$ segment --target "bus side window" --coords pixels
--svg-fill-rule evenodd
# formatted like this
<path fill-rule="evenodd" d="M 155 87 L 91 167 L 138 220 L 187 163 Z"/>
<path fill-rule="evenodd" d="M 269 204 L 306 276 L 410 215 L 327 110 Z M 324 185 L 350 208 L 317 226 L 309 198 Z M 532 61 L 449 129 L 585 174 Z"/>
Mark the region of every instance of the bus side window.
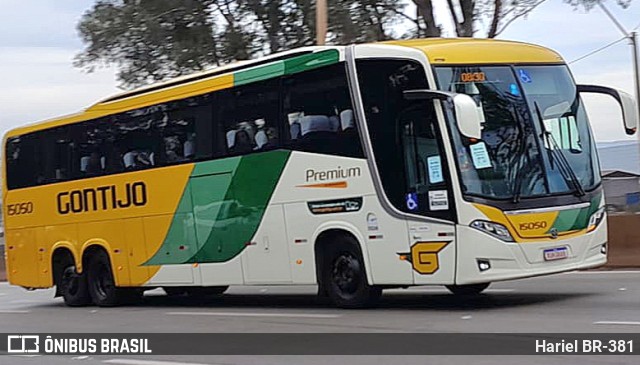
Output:
<path fill-rule="evenodd" d="M 318 153 L 355 157 L 363 157 L 360 140 L 357 132 L 344 64 L 337 64 L 293 75 L 284 79 L 284 92 L 285 126 L 283 130 L 287 134 L 285 144 L 289 149 Z"/>
<path fill-rule="evenodd" d="M 15 189 L 37 185 L 36 176 L 36 172 L 37 161 L 39 156 L 36 156 L 37 146 L 37 140 L 32 134 L 25 136 L 15 137 L 8 139 L 6 147 L 7 173 L 7 184 L 10 189 Z"/>
<path fill-rule="evenodd" d="M 277 121 L 278 120 L 280 100 L 279 89 L 280 79 L 274 79 L 251 84 L 237 88 L 220 92 L 220 103 L 223 107 L 219 112 L 218 117 L 223 129 L 222 133 L 225 140 L 226 155 L 232 156 L 264 151 L 278 148 L 280 144 Z"/>

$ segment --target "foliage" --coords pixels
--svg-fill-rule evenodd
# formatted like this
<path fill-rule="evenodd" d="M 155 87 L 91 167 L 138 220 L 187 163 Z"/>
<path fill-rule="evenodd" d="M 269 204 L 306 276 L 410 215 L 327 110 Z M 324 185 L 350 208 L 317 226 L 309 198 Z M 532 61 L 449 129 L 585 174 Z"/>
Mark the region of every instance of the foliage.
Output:
<path fill-rule="evenodd" d="M 315 44 L 315 0 L 99 0 L 82 17 L 77 27 L 85 48 L 75 59 L 75 65 L 91 72 L 97 67 L 114 65 L 119 69 L 118 77 L 122 87 L 132 87 L 201 70 L 211 66 L 308 45 Z M 446 0 L 446 2 L 429 0 L 327 0 L 329 19 L 327 41 L 334 44 L 345 44 L 378 41 L 397 38 L 440 37 L 443 33 L 442 19 L 437 19 L 433 4 L 445 5 L 456 36 L 467 37 L 479 36 L 492 38 L 498 35 L 515 20 L 528 14 L 546 0 Z M 597 4 L 598 0 L 562 0 L 569 5 L 589 10 Z M 626 8 L 632 0 L 611 0 Z M 416 7 L 414 15 L 407 12 L 409 3 Z M 393 29 L 404 28 L 409 30 L 400 35 Z"/>

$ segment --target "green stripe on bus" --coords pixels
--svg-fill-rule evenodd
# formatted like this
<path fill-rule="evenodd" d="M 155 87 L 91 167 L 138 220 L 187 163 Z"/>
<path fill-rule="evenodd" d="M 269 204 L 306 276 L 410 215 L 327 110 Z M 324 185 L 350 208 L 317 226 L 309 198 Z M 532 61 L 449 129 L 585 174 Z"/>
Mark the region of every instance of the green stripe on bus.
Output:
<path fill-rule="evenodd" d="M 295 57 L 284 61 L 285 67 L 285 73 L 287 75 L 301 72 L 333 64 L 339 62 L 339 52 L 336 50 L 329 50 Z"/>
<path fill-rule="evenodd" d="M 284 75 L 285 71 L 285 67 L 284 62 L 280 61 L 273 64 L 262 66 L 256 68 L 238 72 L 234 74 L 234 86 L 242 85 L 273 78 Z"/>
<path fill-rule="evenodd" d="M 302 72 L 336 63 L 339 61 L 339 52 L 336 50 L 328 50 L 295 57 L 250 69 L 245 71 L 240 71 L 234 74 L 234 86 L 244 85 L 281 76 Z"/>
<path fill-rule="evenodd" d="M 602 194 L 600 194 L 591 200 L 589 207 L 560 211 L 556 219 L 550 228 L 555 228 L 559 233 L 576 230 L 581 230 L 587 227 L 590 216 L 598 209 L 602 198 Z"/>
<path fill-rule="evenodd" d="M 290 151 L 272 151 L 214 161 L 209 161 L 196 164 L 168 232 L 161 247 L 145 265 L 221 262 L 227 261 L 239 254 L 253 237 L 259 226 L 265 211 L 290 155 Z"/>

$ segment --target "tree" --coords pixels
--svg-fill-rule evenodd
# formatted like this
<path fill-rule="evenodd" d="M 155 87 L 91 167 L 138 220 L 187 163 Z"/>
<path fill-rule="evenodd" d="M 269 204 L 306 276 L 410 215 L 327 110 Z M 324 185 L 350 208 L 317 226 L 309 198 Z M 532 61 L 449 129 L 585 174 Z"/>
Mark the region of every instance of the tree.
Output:
<path fill-rule="evenodd" d="M 446 4 L 448 13 L 454 26 L 455 35 L 459 37 L 472 37 L 478 35 L 477 25 L 485 25 L 486 31 L 482 36 L 489 38 L 493 38 L 500 34 L 515 20 L 525 16 L 547 0 L 447 0 Z M 412 0 L 418 10 L 415 20 L 416 28 L 406 36 L 412 37 L 416 36 L 433 37 L 438 37 L 442 35 L 442 25 L 437 23 L 434 11 L 433 0 Z M 601 0 L 564 0 L 564 2 L 576 7 L 582 7 L 588 11 Z M 626 7 L 630 4 L 631 0 L 614 0 L 619 6 Z"/>
<path fill-rule="evenodd" d="M 138 85 L 180 75 L 188 71 L 200 69 L 216 62 L 217 54 L 215 47 L 216 43 L 212 31 L 211 0 L 125 0 L 121 1 L 109 0 L 99 0 L 90 12 L 85 13 L 78 26 L 78 30 L 87 48 L 75 58 L 75 65 L 90 72 L 100 65 L 116 64 L 119 69 L 118 77 L 124 87 Z"/>
<path fill-rule="evenodd" d="M 222 63 L 248 59 L 256 55 L 272 53 L 315 43 L 315 0 L 98 0 L 94 6 L 84 14 L 78 25 L 78 30 L 86 48 L 75 58 L 75 65 L 89 72 L 102 65 L 116 65 L 121 86 L 126 88 L 181 75 Z M 344 44 L 384 40 L 394 38 L 390 26 L 401 18 L 405 4 L 397 0 L 329 0 L 329 42 Z"/>
<path fill-rule="evenodd" d="M 102 65 L 114 65 L 118 67 L 118 78 L 122 87 L 127 88 L 181 75 L 216 65 L 313 44 L 315 43 L 315 0 L 99 0 L 82 17 L 77 27 L 86 48 L 76 56 L 74 64 L 90 72 Z M 328 0 L 329 23 L 328 28 L 328 43 L 345 44 L 379 41 L 397 38 L 438 37 L 443 34 L 444 25 L 436 19 L 434 4 L 445 5 L 446 14 L 451 20 L 454 34 L 461 37 L 485 36 L 492 38 L 498 35 L 515 20 L 528 14 L 546 0 L 449 0 L 445 2 L 430 0 L 411 0 L 417 10 L 413 16 L 405 12 L 410 0 Z M 590 10 L 599 0 L 564 0 L 569 5 Z M 402 22 L 413 24 L 411 30 L 404 34 L 396 34 L 393 27 Z M 632 0 L 611 0 L 624 7 Z"/>

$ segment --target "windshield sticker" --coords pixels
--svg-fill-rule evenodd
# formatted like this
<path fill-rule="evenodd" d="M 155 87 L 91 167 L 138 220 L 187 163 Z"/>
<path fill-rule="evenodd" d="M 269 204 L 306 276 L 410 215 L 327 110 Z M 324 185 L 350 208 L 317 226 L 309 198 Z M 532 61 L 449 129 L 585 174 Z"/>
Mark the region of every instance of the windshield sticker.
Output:
<path fill-rule="evenodd" d="M 512 83 L 511 85 L 510 83 L 510 93 L 515 96 L 519 96 L 520 94 L 519 90 L 516 84 Z"/>
<path fill-rule="evenodd" d="M 448 199 L 448 195 L 446 190 L 438 190 L 436 191 L 429 191 L 429 208 L 431 211 L 448 210 L 449 208 Z"/>
<path fill-rule="evenodd" d="M 440 156 L 431 156 L 427 158 L 427 163 L 428 167 L 429 179 L 430 183 L 434 184 L 435 183 L 439 183 L 444 181 L 442 170 L 441 161 Z"/>
<path fill-rule="evenodd" d="M 523 69 L 519 69 L 518 72 L 519 77 L 522 82 L 525 83 L 531 83 L 532 81 L 532 80 L 529 74 Z"/>
<path fill-rule="evenodd" d="M 406 206 L 410 211 L 414 211 L 418 209 L 418 203 L 417 194 L 415 193 L 408 193 L 406 196 Z"/>
<path fill-rule="evenodd" d="M 470 146 L 471 154 L 474 166 L 477 169 L 481 169 L 488 168 L 492 167 L 491 162 L 486 146 L 484 142 L 480 142 Z"/>

